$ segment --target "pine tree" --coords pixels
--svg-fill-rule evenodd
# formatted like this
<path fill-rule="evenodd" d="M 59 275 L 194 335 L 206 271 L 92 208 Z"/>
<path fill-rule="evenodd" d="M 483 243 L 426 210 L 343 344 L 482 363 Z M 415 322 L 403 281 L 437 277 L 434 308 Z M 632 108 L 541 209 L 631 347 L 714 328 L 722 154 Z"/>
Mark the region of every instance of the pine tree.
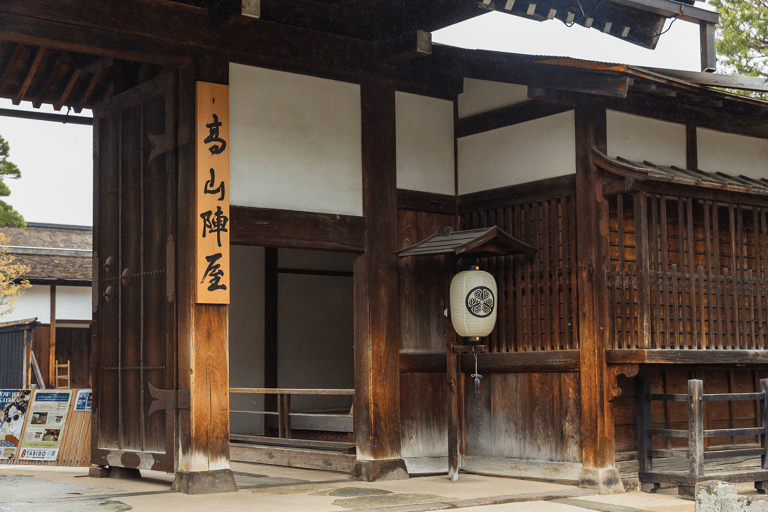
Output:
<path fill-rule="evenodd" d="M 715 6 L 720 16 L 720 22 L 717 27 L 716 49 L 718 54 L 718 66 L 721 72 L 737 75 L 768 78 L 768 0 L 710 0 L 711 5 Z M 756 97 L 765 98 L 765 94 L 742 91 L 738 91 L 738 93 Z"/>
<path fill-rule="evenodd" d="M 12 193 L 5 182 L 6 179 L 17 179 L 21 177 L 21 173 L 17 166 L 12 162 L 8 160 L 10 148 L 6 140 L 0 135 L 0 197 L 7 197 Z M 22 227 L 26 227 L 26 223 L 22 216 L 4 201 L 0 200 L 0 226 Z"/>

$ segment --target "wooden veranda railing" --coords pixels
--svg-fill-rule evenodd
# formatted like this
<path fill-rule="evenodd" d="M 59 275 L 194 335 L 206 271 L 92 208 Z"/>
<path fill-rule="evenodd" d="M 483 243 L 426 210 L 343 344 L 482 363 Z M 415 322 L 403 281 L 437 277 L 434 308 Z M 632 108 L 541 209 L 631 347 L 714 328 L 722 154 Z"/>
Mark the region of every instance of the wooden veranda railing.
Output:
<path fill-rule="evenodd" d="M 291 411 L 291 395 L 299 395 L 354 396 L 355 389 L 307 389 L 285 388 L 230 388 L 230 394 L 242 394 L 273 395 L 277 396 L 277 411 L 259 410 L 230 410 L 230 413 L 239 414 L 252 414 L 268 416 L 277 416 L 278 422 L 278 437 L 256 436 L 231 434 L 229 439 L 237 441 L 246 441 L 264 444 L 287 444 L 309 448 L 338 449 L 346 453 L 354 452 L 354 444 L 329 441 L 302 439 L 292 439 L 292 418 L 304 418 L 316 420 L 315 427 L 324 430 L 335 430 L 334 424 L 345 423 L 342 429 L 352 431 L 352 412 L 345 414 L 335 414 Z M 322 426 L 323 421 L 330 425 Z"/>
<path fill-rule="evenodd" d="M 652 270 L 648 272 L 649 289 L 644 292 L 639 286 L 636 268 L 631 262 L 624 271 L 612 266 L 608 274 L 609 295 L 612 324 L 612 348 L 693 349 L 728 349 L 761 350 L 768 346 L 767 322 L 768 280 L 751 269 L 733 275 L 730 268 L 722 268 L 719 275 L 708 274 L 701 265 L 694 274 L 679 271 L 678 266 L 673 264 L 668 272 Z M 649 304 L 648 312 L 650 320 L 650 346 L 644 346 L 637 327 L 643 314 L 639 309 L 640 293 L 646 293 Z"/>
<path fill-rule="evenodd" d="M 761 202 L 747 196 L 739 196 L 745 203 L 714 201 L 692 188 L 686 195 L 674 196 L 641 192 L 610 197 L 609 264 L 606 270 L 611 318 L 611 349 L 762 350 L 768 344 L 768 290 L 768 210 Z"/>
<path fill-rule="evenodd" d="M 754 482 L 756 488 L 761 492 L 768 490 L 768 379 L 760 379 L 760 391 L 755 393 L 737 393 L 703 394 L 703 380 L 688 380 L 688 394 L 651 394 L 649 381 L 638 378 L 636 411 L 637 417 L 637 435 L 639 471 L 638 476 L 645 491 L 654 491 L 663 483 L 678 485 L 682 496 L 692 496 L 696 482 L 713 479 L 731 482 Z M 704 429 L 704 402 L 733 401 L 739 400 L 759 400 L 760 417 L 757 427 L 718 429 Z M 651 422 L 651 401 L 688 401 L 688 429 L 653 428 Z M 705 461 L 735 457 L 751 457 L 760 456 L 762 466 L 757 470 L 734 471 L 705 474 Z M 759 435 L 760 447 L 706 451 L 704 438 L 744 436 Z M 653 436 L 663 437 L 686 438 L 688 442 L 688 450 L 653 449 L 651 440 Z M 664 471 L 654 470 L 652 461 L 657 458 L 677 459 L 681 462 L 680 467 Z"/>

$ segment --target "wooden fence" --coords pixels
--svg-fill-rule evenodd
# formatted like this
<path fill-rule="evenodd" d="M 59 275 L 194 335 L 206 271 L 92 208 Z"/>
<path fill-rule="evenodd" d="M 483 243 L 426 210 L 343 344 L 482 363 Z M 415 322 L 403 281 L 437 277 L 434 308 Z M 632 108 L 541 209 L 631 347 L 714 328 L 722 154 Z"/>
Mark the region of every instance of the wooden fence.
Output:
<path fill-rule="evenodd" d="M 638 457 L 639 466 L 638 477 L 645 491 L 654 491 L 663 483 L 678 485 L 681 495 L 690 497 L 697 482 L 714 479 L 731 482 L 755 482 L 755 488 L 764 493 L 768 488 L 768 379 L 760 379 L 760 391 L 755 393 L 735 393 L 703 394 L 703 380 L 694 379 L 688 380 L 688 394 L 650 394 L 650 381 L 639 379 L 636 406 L 637 422 Z M 704 429 L 704 402 L 733 401 L 739 400 L 757 400 L 760 404 L 760 419 L 757 427 L 717 429 Z M 651 401 L 688 401 L 688 430 L 651 427 Z M 706 475 L 704 462 L 708 460 L 752 456 L 760 456 L 762 469 L 756 470 L 721 472 Z M 760 448 L 743 448 L 706 451 L 704 438 L 746 436 L 760 436 Z M 688 450 L 653 449 L 651 440 L 653 436 L 668 438 L 684 438 L 688 440 Z M 682 459 L 684 468 L 676 468 L 665 471 L 653 471 L 653 458 Z"/>

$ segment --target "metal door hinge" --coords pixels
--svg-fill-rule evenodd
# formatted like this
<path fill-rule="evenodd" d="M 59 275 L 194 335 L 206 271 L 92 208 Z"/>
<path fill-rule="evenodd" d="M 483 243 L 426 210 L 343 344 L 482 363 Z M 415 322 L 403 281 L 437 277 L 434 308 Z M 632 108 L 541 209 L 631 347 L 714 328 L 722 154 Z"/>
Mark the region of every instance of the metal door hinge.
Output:
<path fill-rule="evenodd" d="M 158 389 L 150 383 L 148 383 L 149 390 L 153 400 L 150 406 L 148 416 L 159 410 L 188 410 L 190 407 L 190 390 L 168 390 Z"/>

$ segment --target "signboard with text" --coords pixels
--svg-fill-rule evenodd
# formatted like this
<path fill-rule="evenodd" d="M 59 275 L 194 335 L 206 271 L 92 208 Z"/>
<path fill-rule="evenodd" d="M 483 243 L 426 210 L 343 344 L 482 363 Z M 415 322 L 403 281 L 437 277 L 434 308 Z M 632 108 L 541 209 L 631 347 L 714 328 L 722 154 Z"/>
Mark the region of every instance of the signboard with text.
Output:
<path fill-rule="evenodd" d="M 70 403 L 72 391 L 40 391 L 36 392 L 28 413 L 29 417 L 20 449 L 20 460 L 44 460 L 51 461 L 56 460 L 61 443 Z"/>
<path fill-rule="evenodd" d="M 210 304 L 228 304 L 230 291 L 229 220 L 229 109 L 228 86 L 197 81 L 195 118 L 196 126 L 196 220 L 197 224 L 196 243 L 196 302 Z"/>

